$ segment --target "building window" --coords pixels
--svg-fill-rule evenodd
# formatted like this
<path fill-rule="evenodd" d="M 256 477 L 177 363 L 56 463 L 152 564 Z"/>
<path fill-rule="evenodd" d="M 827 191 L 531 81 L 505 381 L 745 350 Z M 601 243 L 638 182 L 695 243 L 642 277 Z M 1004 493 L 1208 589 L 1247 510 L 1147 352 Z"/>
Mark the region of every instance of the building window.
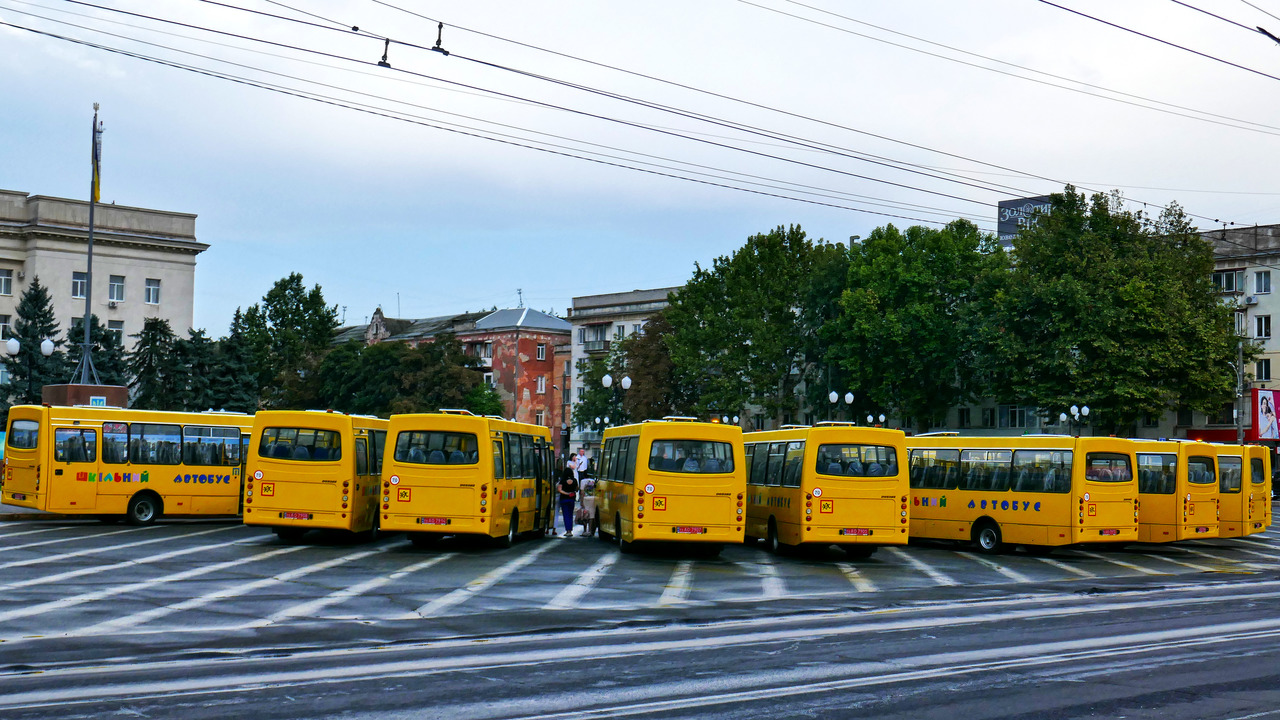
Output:
<path fill-rule="evenodd" d="M 1221 293 L 1244 292 L 1244 276 L 1245 272 L 1242 268 L 1234 270 L 1227 270 L 1217 271 L 1212 274 L 1212 280 Z"/>
<path fill-rule="evenodd" d="M 535 411 L 535 425 L 544 425 L 544 411 Z"/>
<path fill-rule="evenodd" d="M 125 297 L 125 276 L 111 275 L 109 277 L 108 300 L 114 302 L 123 302 Z"/>
<path fill-rule="evenodd" d="M 85 298 L 87 289 L 87 273 L 83 272 L 73 272 L 71 295 L 74 298 L 82 299 Z"/>
<path fill-rule="evenodd" d="M 12 289 L 13 273 L 13 269 L 4 269 L 0 271 L 0 295 L 6 296 L 10 296 L 13 294 Z"/>
<path fill-rule="evenodd" d="M 1015 406 L 1002 406 L 998 407 L 999 415 L 999 428 L 1023 428 L 1036 427 L 1036 412 L 1034 408 Z"/>
<path fill-rule="evenodd" d="M 1246 317 L 1245 312 L 1235 312 L 1236 335 L 1240 337 L 1247 337 Z"/>
<path fill-rule="evenodd" d="M 495 385 L 494 384 L 494 375 L 492 372 L 483 373 L 482 378 L 483 382 L 491 386 Z"/>
<path fill-rule="evenodd" d="M 969 428 L 971 425 L 971 412 L 970 408 L 965 407 L 957 409 L 957 427 L 962 428 Z"/>
<path fill-rule="evenodd" d="M 619 340 L 626 338 L 626 328 L 625 324 L 620 324 L 615 326 L 614 333 L 614 339 Z"/>
<path fill-rule="evenodd" d="M 0 385 L 8 385 L 11 381 L 11 377 L 8 369 L 0 364 Z"/>
<path fill-rule="evenodd" d="M 1176 423 L 1179 426 L 1185 427 L 1193 425 L 1194 420 L 1193 411 L 1189 408 L 1179 408 L 1177 412 Z"/>
<path fill-rule="evenodd" d="M 538 376 L 537 381 L 537 392 L 540 394 L 545 394 L 546 390 L 546 376 Z"/>
<path fill-rule="evenodd" d="M 0 315 L 0 340 L 5 340 L 12 336 L 12 319 L 10 315 Z"/>
<path fill-rule="evenodd" d="M 546 344 L 542 343 L 537 344 L 536 360 L 542 361 L 546 359 Z"/>
<path fill-rule="evenodd" d="M 632 335 L 640 333 L 642 326 L 641 324 L 632 324 Z"/>
<path fill-rule="evenodd" d="M 1271 292 L 1270 271 L 1255 271 L 1255 294 L 1267 294 Z"/>
<path fill-rule="evenodd" d="M 1142 425 L 1146 428 L 1154 428 L 1159 426 L 1160 416 L 1148 413 L 1143 415 Z"/>
<path fill-rule="evenodd" d="M 995 427 L 995 408 L 982 408 L 982 422 L 981 427 L 986 428 L 991 428 Z"/>
<path fill-rule="evenodd" d="M 1271 320 L 1269 315 L 1262 315 L 1255 318 L 1255 328 L 1256 332 L 1255 337 L 1261 339 L 1266 339 L 1271 337 Z"/>
<path fill-rule="evenodd" d="M 1270 374 L 1271 363 L 1270 359 L 1262 359 L 1256 362 L 1255 371 L 1255 379 L 1259 381 L 1267 381 L 1271 380 L 1271 372 Z M 0 316 L 1 317 L 8 317 L 6 316 Z"/>
<path fill-rule="evenodd" d="M 1222 405 L 1216 417 L 1212 418 L 1210 424 L 1221 425 L 1231 425 L 1235 423 L 1235 412 L 1236 410 L 1234 402 L 1227 402 Z"/>
<path fill-rule="evenodd" d="M 160 300 L 160 289 L 161 281 L 158 279 L 149 278 L 145 280 L 145 295 L 144 302 L 148 304 L 159 304 Z M 123 295 L 123 290 L 121 294 Z"/>
<path fill-rule="evenodd" d="M 110 320 L 112 321 L 108 321 L 108 331 L 116 336 L 117 340 L 123 343 L 124 331 L 124 321 Z"/>
<path fill-rule="evenodd" d="M 564 376 L 568 376 L 572 374 L 571 367 L 571 360 L 565 360 L 564 367 Z"/>

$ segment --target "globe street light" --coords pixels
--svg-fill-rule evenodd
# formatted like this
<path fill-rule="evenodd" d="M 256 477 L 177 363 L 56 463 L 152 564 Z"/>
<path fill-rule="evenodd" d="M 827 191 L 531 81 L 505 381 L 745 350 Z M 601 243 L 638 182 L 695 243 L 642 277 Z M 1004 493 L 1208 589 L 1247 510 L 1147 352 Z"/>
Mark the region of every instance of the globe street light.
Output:
<path fill-rule="evenodd" d="M 26 365 L 28 380 L 28 388 L 26 396 L 29 401 L 33 396 L 33 370 L 32 366 L 34 352 L 27 355 Z M 21 350 L 21 344 L 16 337 L 10 337 L 5 344 L 5 349 L 10 356 L 17 356 Z M 39 346 L 41 354 L 45 357 L 49 357 L 54 350 L 54 344 L 50 339 L 46 338 L 41 341 Z"/>

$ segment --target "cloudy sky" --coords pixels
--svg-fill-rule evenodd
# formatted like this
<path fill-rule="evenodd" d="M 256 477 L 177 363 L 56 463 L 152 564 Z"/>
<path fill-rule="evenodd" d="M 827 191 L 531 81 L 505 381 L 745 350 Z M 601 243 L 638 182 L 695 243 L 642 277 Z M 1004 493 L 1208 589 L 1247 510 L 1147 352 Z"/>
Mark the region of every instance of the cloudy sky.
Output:
<path fill-rule="evenodd" d="M 1280 0 L 1060 0 L 901 0 L 894 2 L 787 0 L 425 2 L 418 0 L 0 0 L 0 78 L 0 188 L 70 198 L 87 198 L 90 117 L 97 101 L 105 127 L 103 201 L 198 214 L 197 237 L 212 247 L 198 259 L 195 323 L 222 336 L 235 308 L 258 301 L 275 280 L 294 270 L 320 286 L 348 323 L 364 322 L 377 305 L 389 315 L 418 317 L 517 304 L 563 313 L 573 296 L 682 284 L 694 268 L 779 225 L 798 224 L 812 237 L 842 242 L 890 222 L 900 226 L 968 217 L 994 232 L 997 201 L 1058 191 L 1067 182 L 1093 190 L 1117 189 L 1150 209 L 1176 200 L 1204 227 L 1280 223 L 1280 46 L 1250 28 L 1260 25 L 1280 36 Z M 445 56 L 432 50 L 442 20 Z M 388 68 L 377 66 L 389 37 Z"/>

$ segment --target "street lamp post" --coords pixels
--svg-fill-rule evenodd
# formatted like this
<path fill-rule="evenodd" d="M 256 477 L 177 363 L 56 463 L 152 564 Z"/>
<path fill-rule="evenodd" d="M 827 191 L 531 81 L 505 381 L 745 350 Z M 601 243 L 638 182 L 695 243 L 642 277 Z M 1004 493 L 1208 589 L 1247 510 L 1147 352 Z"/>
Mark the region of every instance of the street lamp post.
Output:
<path fill-rule="evenodd" d="M 1082 407 L 1076 405 L 1072 405 L 1069 410 L 1073 419 L 1073 423 L 1068 425 L 1068 434 L 1073 434 L 1077 437 L 1079 437 L 1080 426 L 1085 422 L 1090 412 L 1090 408 L 1086 405 Z M 1059 418 L 1060 422 L 1067 423 L 1068 419 L 1067 413 L 1060 413 Z M 1074 428 L 1075 432 L 1071 432 Z"/>
<path fill-rule="evenodd" d="M 27 353 L 26 366 L 28 383 L 28 387 L 26 396 L 29 402 L 33 397 L 33 361 L 34 353 Z M 17 356 L 21 350 L 21 343 L 17 338 L 11 337 L 5 344 L 5 349 L 10 356 Z M 41 341 L 39 347 L 41 354 L 45 357 L 49 357 L 52 353 L 54 349 L 54 344 L 50 339 L 46 338 Z"/>
<path fill-rule="evenodd" d="M 628 376 L 623 376 L 619 383 L 622 392 L 628 391 L 632 384 L 632 379 Z M 601 379 L 602 386 L 606 389 L 612 388 L 614 378 L 609 374 L 605 374 Z M 622 417 L 618 418 L 618 422 L 625 422 L 625 412 L 621 412 Z M 617 399 L 619 391 L 615 390 L 613 396 Z M 621 398 L 618 402 L 621 411 Z"/>
<path fill-rule="evenodd" d="M 840 396 L 837 391 L 831 390 L 827 396 L 831 404 L 828 420 L 833 420 L 832 415 L 840 400 Z M 856 396 L 851 392 L 846 392 L 843 398 L 846 405 L 846 410 L 851 414 L 851 405 Z"/>

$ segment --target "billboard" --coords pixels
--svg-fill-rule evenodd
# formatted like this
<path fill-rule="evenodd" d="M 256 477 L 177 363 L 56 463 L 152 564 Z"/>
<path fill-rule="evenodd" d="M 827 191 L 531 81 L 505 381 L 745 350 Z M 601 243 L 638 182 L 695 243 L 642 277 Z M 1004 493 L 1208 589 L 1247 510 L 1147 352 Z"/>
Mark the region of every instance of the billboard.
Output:
<path fill-rule="evenodd" d="M 1256 432 L 1256 436 L 1249 439 L 1264 440 L 1275 440 L 1280 439 L 1280 429 L 1277 425 L 1277 415 L 1275 402 L 1274 391 L 1254 388 L 1252 394 L 1253 428 Z"/>
<path fill-rule="evenodd" d="M 1003 245 L 1010 246 L 1019 229 L 1028 225 L 1036 212 L 1048 213 L 1051 206 L 1051 198 L 1047 196 L 1036 197 L 1002 201 L 998 202 L 998 214 L 997 231 L 999 239 Z"/>

